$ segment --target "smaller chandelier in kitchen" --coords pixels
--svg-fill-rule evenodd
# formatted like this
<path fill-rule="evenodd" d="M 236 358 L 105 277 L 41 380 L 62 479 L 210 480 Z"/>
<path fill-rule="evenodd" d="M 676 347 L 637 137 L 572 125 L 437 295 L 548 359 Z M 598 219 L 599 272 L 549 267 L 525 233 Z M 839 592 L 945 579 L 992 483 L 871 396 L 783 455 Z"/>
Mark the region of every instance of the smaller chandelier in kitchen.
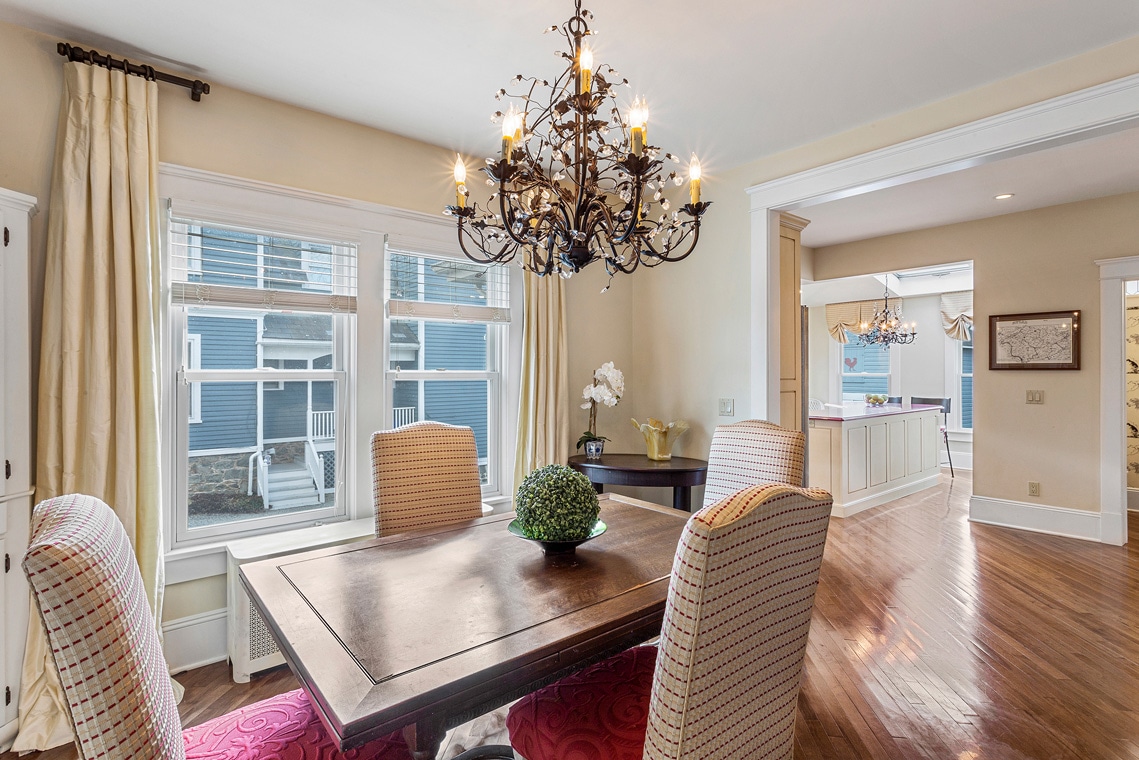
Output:
<path fill-rule="evenodd" d="M 881 309 L 876 309 L 874 316 L 869 323 L 864 322 L 860 326 L 860 331 L 857 337 L 860 345 L 868 346 L 875 345 L 887 348 L 892 344 L 904 345 L 914 342 L 917 334 L 915 321 L 907 324 L 902 321 L 902 314 L 899 308 L 891 308 L 889 304 L 889 291 L 887 287 L 884 303 Z"/>
<path fill-rule="evenodd" d="M 570 46 L 569 51 L 560 53 L 569 66 L 553 81 L 519 75 L 511 81 L 518 93 L 500 90 L 496 97 L 512 104 L 493 116 L 502 126 L 502 155 L 487 159 L 487 183 L 496 187 L 484 210 L 467 202 L 466 169 L 460 157 L 455 162 L 456 203 L 445 210 L 457 218 L 459 244 L 468 258 L 483 263 L 507 263 L 520 256 L 520 265 L 540 275 L 557 274 L 567 278 L 593 261 L 603 261 L 609 274 L 631 273 L 640 265 L 651 266 L 687 258 L 698 242 L 701 217 L 711 203 L 701 201 L 701 168 L 694 155 L 688 165 L 689 203 L 671 211 L 666 191 L 670 183 L 680 186 L 686 181 L 679 171 L 665 169 L 665 161 L 679 165 L 680 160 L 647 142 L 648 109 L 642 98 L 632 103 L 626 119 L 618 107 L 616 89 L 629 83 L 607 64 L 595 64 L 587 41 L 592 14 L 576 0 L 574 16 L 562 25 L 547 28 L 547 32 L 561 31 Z"/>

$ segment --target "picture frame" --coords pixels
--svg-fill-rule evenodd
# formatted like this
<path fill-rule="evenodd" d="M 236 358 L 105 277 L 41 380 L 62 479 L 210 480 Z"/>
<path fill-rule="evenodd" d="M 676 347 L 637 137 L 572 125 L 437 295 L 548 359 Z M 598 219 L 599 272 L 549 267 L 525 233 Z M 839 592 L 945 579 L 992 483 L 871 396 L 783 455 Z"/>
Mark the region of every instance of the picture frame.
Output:
<path fill-rule="evenodd" d="M 1080 370 L 1080 310 L 998 315 L 990 315 L 989 347 L 989 370 Z"/>

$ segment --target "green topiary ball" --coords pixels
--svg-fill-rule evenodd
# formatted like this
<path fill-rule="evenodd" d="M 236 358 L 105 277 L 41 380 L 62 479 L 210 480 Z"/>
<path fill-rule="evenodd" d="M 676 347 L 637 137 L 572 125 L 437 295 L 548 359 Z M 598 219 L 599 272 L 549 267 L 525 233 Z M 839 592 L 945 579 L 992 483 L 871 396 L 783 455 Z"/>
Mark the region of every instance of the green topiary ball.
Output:
<path fill-rule="evenodd" d="M 573 541 L 587 538 L 598 518 L 600 509 L 597 495 L 589 479 L 584 475 L 566 466 L 554 464 L 540 468 L 530 473 L 523 481 L 516 494 L 515 508 L 518 525 L 526 536 L 533 539 L 551 541 Z"/>

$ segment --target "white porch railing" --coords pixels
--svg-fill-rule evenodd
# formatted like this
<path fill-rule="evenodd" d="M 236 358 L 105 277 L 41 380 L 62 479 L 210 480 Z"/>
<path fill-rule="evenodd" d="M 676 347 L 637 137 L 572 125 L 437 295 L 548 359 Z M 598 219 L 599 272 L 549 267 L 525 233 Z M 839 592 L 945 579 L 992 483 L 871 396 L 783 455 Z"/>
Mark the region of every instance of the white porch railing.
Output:
<path fill-rule="evenodd" d="M 310 411 L 310 438 L 317 440 L 332 439 L 335 435 L 335 410 L 328 410 L 326 411 Z"/>
<path fill-rule="evenodd" d="M 393 409 L 393 427 L 400 427 L 417 421 L 418 416 L 416 407 L 397 407 Z"/>
<path fill-rule="evenodd" d="M 319 503 L 324 503 L 326 491 L 325 484 L 325 461 L 323 455 L 319 454 L 311 440 L 306 440 L 305 445 L 305 464 L 317 490 Z"/>
<path fill-rule="evenodd" d="M 257 492 L 261 496 L 264 510 L 269 510 L 269 480 L 268 476 L 269 464 L 261 452 L 257 451 L 252 454 L 249 459 L 247 495 L 253 495 L 253 488 L 254 468 L 256 467 L 257 479 Z"/>

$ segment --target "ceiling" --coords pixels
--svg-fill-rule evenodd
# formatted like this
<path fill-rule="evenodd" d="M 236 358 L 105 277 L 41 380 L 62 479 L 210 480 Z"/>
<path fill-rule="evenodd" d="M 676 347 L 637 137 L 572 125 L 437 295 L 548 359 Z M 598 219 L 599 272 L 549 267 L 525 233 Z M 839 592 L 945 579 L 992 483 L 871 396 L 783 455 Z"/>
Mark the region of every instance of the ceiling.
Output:
<path fill-rule="evenodd" d="M 1139 4 L 1133 0 L 922 0 L 809 0 L 725 1 L 695 5 L 687 0 L 608 0 L 585 3 L 595 13 L 593 45 L 597 61 L 611 64 L 632 83 L 624 100 L 644 94 L 650 106 L 650 141 L 680 156 L 697 152 L 707 175 L 869 123 L 1139 35 Z M 499 0 L 326 0 L 195 0 L 194 4 L 141 0 L 0 0 L 0 18 L 90 47 L 474 155 L 493 155 L 498 149 L 497 130 L 488 117 L 501 106 L 492 96 L 517 73 L 553 78 L 564 66 L 555 56 L 565 41 L 541 30 L 570 16 L 570 0 L 503 3 Z M 1112 159 L 1139 153 L 1135 137 L 1105 137 L 1101 153 L 1091 144 L 1056 150 L 1039 165 L 1026 157 L 803 210 L 813 222 L 804 233 L 804 244 L 815 246 L 1139 188 L 1135 169 Z M 991 205 L 994 186 L 1018 194 L 1005 207 Z"/>

